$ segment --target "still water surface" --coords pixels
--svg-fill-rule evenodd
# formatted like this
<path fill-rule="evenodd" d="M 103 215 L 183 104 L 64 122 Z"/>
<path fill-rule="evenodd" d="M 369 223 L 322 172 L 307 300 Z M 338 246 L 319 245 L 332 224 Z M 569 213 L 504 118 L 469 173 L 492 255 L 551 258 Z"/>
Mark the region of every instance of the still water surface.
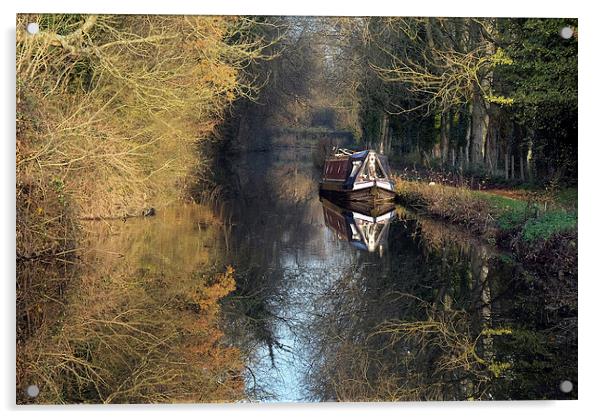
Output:
<path fill-rule="evenodd" d="M 422 400 L 563 398 L 576 396 L 559 392 L 559 384 L 566 379 L 576 383 L 576 321 L 558 309 L 567 305 L 557 290 L 549 290 L 532 274 L 495 248 L 443 223 L 419 217 L 398 206 L 382 218 L 369 252 L 358 240 L 350 241 L 335 224 L 353 213 L 319 198 L 318 189 L 319 171 L 312 162 L 311 150 L 285 146 L 270 153 L 250 153 L 225 163 L 224 194 L 232 223 L 225 260 L 237 270 L 237 297 L 227 304 L 231 340 L 249 348 L 247 390 L 251 399 L 284 401 L 353 400 Z M 356 218 L 356 227 L 363 222 L 365 232 L 370 217 Z"/>
<path fill-rule="evenodd" d="M 31 309 L 20 339 L 22 389 L 35 382 L 42 390 L 36 402 L 104 403 L 191 401 L 317 401 L 549 399 L 577 397 L 577 289 L 568 289 L 554 278 L 541 278 L 489 244 L 447 224 L 419 216 L 398 205 L 371 211 L 346 208 L 318 197 L 319 174 L 312 149 L 285 145 L 268 152 L 250 152 L 220 161 L 216 175 L 221 194 L 214 206 L 178 203 L 158 209 L 156 217 L 83 224 L 88 243 L 71 281 L 64 280 L 71 270 L 32 263 L 22 266 L 19 275 L 47 277 L 47 289 L 33 289 L 45 310 Z M 559 385 L 568 379 L 573 385 L 571 393 L 562 392 Z M 59 291 L 55 298 L 47 290 L 55 286 Z"/>

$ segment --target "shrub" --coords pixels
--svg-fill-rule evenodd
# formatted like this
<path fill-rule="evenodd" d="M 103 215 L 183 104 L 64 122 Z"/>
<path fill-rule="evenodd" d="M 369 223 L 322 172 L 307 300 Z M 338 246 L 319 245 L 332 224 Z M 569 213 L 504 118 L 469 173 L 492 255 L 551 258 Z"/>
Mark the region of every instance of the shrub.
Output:
<path fill-rule="evenodd" d="M 495 225 L 490 215 L 491 211 L 490 205 L 473 192 L 465 188 L 451 187 L 437 184 L 431 186 L 423 182 L 408 181 L 397 178 L 395 182 L 395 189 L 402 202 L 414 207 L 425 211 L 434 216 L 450 220 L 455 223 L 462 224 L 468 227 L 473 231 L 480 234 L 488 234 Z"/>
<path fill-rule="evenodd" d="M 479 234 L 490 233 L 495 230 L 504 235 L 510 234 L 526 242 L 545 241 L 555 234 L 576 228 L 577 224 L 577 215 L 573 212 L 568 212 L 562 209 L 544 211 L 544 207 L 534 203 L 483 192 L 472 191 L 465 188 L 451 187 L 436 184 L 431 186 L 424 182 L 408 181 L 397 178 L 395 185 L 396 192 L 403 203 L 423 210 L 431 215 L 449 220 L 456 223 L 466 225 Z"/>

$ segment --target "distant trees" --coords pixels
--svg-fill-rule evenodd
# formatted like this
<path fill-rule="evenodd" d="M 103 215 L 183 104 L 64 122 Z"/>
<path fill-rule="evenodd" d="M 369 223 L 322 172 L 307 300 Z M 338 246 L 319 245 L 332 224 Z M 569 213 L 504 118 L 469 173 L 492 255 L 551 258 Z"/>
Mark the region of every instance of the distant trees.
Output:
<path fill-rule="evenodd" d="M 496 71 L 496 86 L 499 91 L 513 99 L 512 106 L 503 109 L 502 118 L 509 133 L 511 154 L 518 155 L 522 166 L 524 161 L 525 168 L 519 172 L 524 179 L 523 171 L 547 177 L 577 178 L 577 101 L 578 97 L 577 82 L 578 75 L 577 60 L 577 21 L 569 19 L 505 19 L 498 22 L 498 41 L 512 59 L 511 65 L 500 66 Z M 559 35 L 560 28 L 567 28 L 573 33 L 570 38 L 566 39 Z"/>
<path fill-rule="evenodd" d="M 274 26 L 264 39 L 281 36 L 274 60 L 260 62 L 254 69 L 265 83 L 255 102 L 238 101 L 235 120 L 254 123 L 258 128 L 285 126 L 309 126 L 319 109 L 332 109 L 335 113 L 335 128 L 353 132 L 357 141 L 378 149 L 405 163 L 436 165 L 459 172 L 524 181 L 559 179 L 570 181 L 576 177 L 577 111 L 577 21 L 572 19 L 436 18 L 377 17 L 363 18 L 269 18 L 262 18 Z M 565 39 L 559 34 L 563 27 L 571 36 Z M 253 131 L 252 126 L 238 132 Z"/>
<path fill-rule="evenodd" d="M 436 162 L 443 166 L 459 170 L 481 171 L 489 175 L 528 180 L 536 176 L 572 178 L 576 175 L 577 95 L 577 21 L 569 19 L 381 18 L 352 18 L 332 24 L 347 26 L 339 33 L 346 36 L 354 59 L 349 54 L 337 63 L 337 70 L 346 76 L 344 82 L 354 87 L 354 99 L 359 105 L 358 116 L 365 142 L 385 149 L 394 148 L 398 154 L 417 163 Z M 573 36 L 566 40 L 559 35 L 563 27 L 571 28 Z M 349 64 L 368 68 L 349 71 Z"/>
<path fill-rule="evenodd" d="M 255 98 L 241 97 L 233 105 L 230 116 L 222 126 L 223 145 L 235 149 L 265 148 L 269 142 L 269 135 L 274 129 L 306 127 L 312 125 L 312 116 L 322 108 L 322 99 L 325 89 L 319 88 L 323 73 L 323 43 L 320 37 L 321 20 L 316 18 L 296 17 L 259 17 L 262 24 L 258 29 L 258 36 L 272 43 L 266 50 L 272 54 L 272 59 L 254 62 L 248 69 L 261 88 Z"/>
<path fill-rule="evenodd" d="M 335 129 L 335 113 L 334 109 L 330 108 L 320 108 L 311 113 L 311 122 L 310 122 L 312 126 L 320 126 Z"/>

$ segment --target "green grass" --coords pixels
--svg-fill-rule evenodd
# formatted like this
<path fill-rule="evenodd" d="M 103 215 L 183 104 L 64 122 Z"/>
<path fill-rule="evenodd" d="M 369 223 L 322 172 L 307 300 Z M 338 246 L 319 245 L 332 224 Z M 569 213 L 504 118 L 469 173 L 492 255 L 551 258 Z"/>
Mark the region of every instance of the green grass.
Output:
<path fill-rule="evenodd" d="M 548 240 L 554 234 L 570 230 L 577 227 L 577 214 L 563 211 L 549 211 L 536 218 L 532 218 L 526 221 L 522 229 L 522 239 L 527 242 L 542 241 Z"/>
<path fill-rule="evenodd" d="M 491 205 L 498 227 L 502 231 L 520 230 L 522 240 L 529 243 L 547 240 L 555 234 L 577 228 L 577 214 L 573 211 L 568 211 L 564 208 L 576 208 L 577 196 L 576 188 L 562 190 L 558 195 L 558 203 L 562 208 L 549 209 L 545 212 L 541 205 L 528 203 L 528 202 L 497 195 L 479 192 L 476 193 Z"/>
<path fill-rule="evenodd" d="M 534 216 L 536 212 L 536 208 L 524 201 L 493 194 L 481 192 L 475 192 L 476 195 L 486 201 L 492 208 L 498 227 L 503 231 L 513 230 L 521 226 L 528 219 Z"/>
<path fill-rule="evenodd" d="M 480 222 L 487 222 L 487 217 L 475 215 L 474 211 L 488 214 L 499 232 L 517 236 L 527 244 L 550 239 L 553 235 L 577 228 L 577 215 L 576 210 L 577 192 L 576 188 L 564 189 L 558 193 L 556 202 L 546 206 L 542 203 L 518 199 L 487 192 L 462 189 L 462 194 L 458 188 L 448 187 L 433 188 L 419 182 L 397 181 L 396 186 L 397 193 L 403 198 L 410 202 L 419 203 L 430 213 L 441 216 L 461 222 L 473 220 Z"/>
<path fill-rule="evenodd" d="M 565 210 L 564 208 L 571 208 L 574 202 L 576 209 L 577 189 L 563 189 L 558 196 L 558 202 L 563 208 L 545 211 L 541 205 L 528 203 L 528 202 L 497 195 L 479 192 L 475 192 L 490 204 L 495 214 L 495 218 L 499 229 L 503 231 L 521 230 L 521 238 L 525 241 L 531 243 L 539 240 L 543 241 L 547 240 L 555 234 L 576 228 L 577 224 L 577 216 L 575 212 Z"/>
<path fill-rule="evenodd" d="M 565 208 L 576 209 L 578 208 L 578 191 L 576 187 L 572 187 L 570 188 L 566 188 L 561 190 L 557 193 L 556 198 L 557 203 Z"/>

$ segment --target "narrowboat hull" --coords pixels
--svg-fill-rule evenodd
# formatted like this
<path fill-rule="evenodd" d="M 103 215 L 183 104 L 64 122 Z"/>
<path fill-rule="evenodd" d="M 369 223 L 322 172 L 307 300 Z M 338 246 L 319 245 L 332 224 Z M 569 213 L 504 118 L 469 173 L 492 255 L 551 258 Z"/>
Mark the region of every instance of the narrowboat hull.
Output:
<path fill-rule="evenodd" d="M 385 184 L 382 182 L 370 182 L 371 184 L 358 189 L 345 189 L 343 184 L 340 182 L 334 182 L 324 181 L 320 183 L 320 195 L 336 200 L 345 201 L 364 201 L 371 202 L 390 201 L 394 199 L 396 194 L 391 183 Z"/>

